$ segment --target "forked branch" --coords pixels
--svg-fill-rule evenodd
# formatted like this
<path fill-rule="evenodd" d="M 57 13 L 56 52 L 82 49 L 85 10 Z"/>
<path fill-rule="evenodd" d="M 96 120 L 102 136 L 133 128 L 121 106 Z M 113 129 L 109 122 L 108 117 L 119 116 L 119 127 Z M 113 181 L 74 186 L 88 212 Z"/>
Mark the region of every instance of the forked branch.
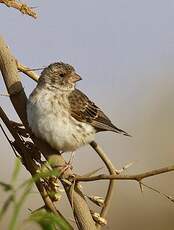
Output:
<path fill-rule="evenodd" d="M 135 181 L 139 182 L 144 179 L 148 177 L 150 177 L 161 174 L 169 172 L 174 171 L 174 165 L 172 165 L 167 167 L 166 167 L 149 171 L 140 174 L 128 175 L 110 175 L 102 174 L 94 176 L 87 177 L 79 176 L 78 176 L 74 179 L 77 181 L 89 181 L 106 180 L 137 180 Z"/>

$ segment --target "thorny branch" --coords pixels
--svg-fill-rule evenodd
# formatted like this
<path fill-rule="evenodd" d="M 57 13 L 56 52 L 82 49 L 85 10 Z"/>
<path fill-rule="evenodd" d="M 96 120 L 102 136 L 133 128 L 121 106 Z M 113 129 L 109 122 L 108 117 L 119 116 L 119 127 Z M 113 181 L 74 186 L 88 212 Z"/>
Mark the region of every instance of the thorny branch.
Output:
<path fill-rule="evenodd" d="M 4 4 L 8 7 L 10 7 L 14 8 L 18 10 L 22 13 L 30 16 L 36 19 L 37 18 L 37 14 L 36 13 L 32 8 L 33 7 L 30 7 L 23 3 L 19 1 L 11 0 L 0 0 L 0 3 Z"/>
<path fill-rule="evenodd" d="M 105 180 L 136 180 L 138 182 L 145 178 L 150 177 L 164 173 L 171 172 L 169 171 L 174 171 L 174 165 L 173 165 L 166 167 L 150 171 L 139 174 L 131 175 L 110 175 L 102 174 L 94 176 L 87 177 L 77 176 L 76 176 L 75 180 L 78 181 L 88 181 Z"/>
<path fill-rule="evenodd" d="M 101 180 L 133 180 L 138 182 L 140 186 L 140 187 L 142 191 L 142 186 L 143 186 L 157 193 L 171 201 L 174 202 L 174 197 L 172 196 L 167 195 L 152 187 L 147 185 L 141 181 L 143 180 L 143 179 L 161 174 L 169 172 L 174 171 L 174 165 L 173 165 L 166 167 L 149 171 L 143 173 L 131 175 L 117 175 L 119 174 L 114 175 L 110 175 L 102 174 L 94 176 L 77 176 L 74 178 L 76 181 L 87 182 Z"/>
<path fill-rule="evenodd" d="M 104 152 L 97 143 L 93 141 L 93 142 L 90 143 L 91 147 L 95 150 L 101 159 L 104 163 L 110 174 L 110 175 L 114 175 L 116 174 L 114 165 L 112 163 L 105 153 Z M 114 180 L 110 180 L 108 188 L 104 202 L 104 204 L 101 210 L 100 216 L 102 217 L 100 218 L 105 218 L 107 214 L 110 204 L 112 197 L 112 195 L 114 191 Z M 99 228 L 102 226 L 98 224 L 97 227 Z"/>

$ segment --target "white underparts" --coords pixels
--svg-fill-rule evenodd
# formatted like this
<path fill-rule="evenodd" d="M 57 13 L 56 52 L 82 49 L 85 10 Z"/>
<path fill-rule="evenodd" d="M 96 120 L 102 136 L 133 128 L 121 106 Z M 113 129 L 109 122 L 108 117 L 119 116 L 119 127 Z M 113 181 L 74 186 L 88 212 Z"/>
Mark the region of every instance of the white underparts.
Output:
<path fill-rule="evenodd" d="M 58 150 L 67 151 L 73 151 L 81 146 L 89 143 L 94 140 L 95 135 L 95 129 L 89 124 L 83 122 L 79 122 L 70 115 L 68 101 L 66 95 L 64 96 L 60 94 L 49 91 L 49 95 L 47 90 L 43 89 L 42 90 L 36 89 L 31 95 L 28 102 L 27 107 L 27 114 L 29 125 L 35 135 L 43 139 L 47 142 L 54 148 Z"/>

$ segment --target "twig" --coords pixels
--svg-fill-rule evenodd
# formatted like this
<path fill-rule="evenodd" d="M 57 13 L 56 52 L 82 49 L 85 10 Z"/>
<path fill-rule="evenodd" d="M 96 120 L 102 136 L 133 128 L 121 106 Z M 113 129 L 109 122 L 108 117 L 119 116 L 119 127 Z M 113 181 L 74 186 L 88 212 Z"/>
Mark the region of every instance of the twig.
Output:
<path fill-rule="evenodd" d="M 114 165 L 112 163 L 110 160 L 101 148 L 97 143 L 93 141 L 93 142 L 90 143 L 91 147 L 97 152 L 99 156 L 102 160 L 107 168 L 111 176 L 116 174 Z M 114 192 L 114 181 L 112 180 L 110 180 L 107 191 L 104 202 L 104 204 L 101 210 L 100 214 L 101 218 L 105 218 L 109 209 L 110 204 L 113 192 Z M 98 224 L 97 223 L 97 228 L 99 228 L 102 226 Z"/>
<path fill-rule="evenodd" d="M 76 176 L 75 180 L 77 181 L 81 181 L 85 182 L 101 180 L 134 180 L 138 182 L 140 186 L 141 191 L 143 191 L 143 187 L 142 186 L 146 187 L 151 190 L 155 192 L 173 202 L 174 202 L 174 197 L 172 196 L 167 195 L 154 188 L 143 183 L 142 180 L 146 178 L 161 174 L 169 172 L 174 171 L 174 165 L 173 165 L 171 166 L 170 166 L 154 170 L 139 174 L 131 175 L 111 175 L 99 174 L 101 175 L 87 177 L 83 176 Z"/>
<path fill-rule="evenodd" d="M 157 193 L 161 196 L 162 196 L 170 201 L 174 202 L 174 197 L 172 196 L 167 195 L 152 187 L 147 185 L 142 182 L 140 182 L 141 184 L 142 185 L 147 188 Z"/>
<path fill-rule="evenodd" d="M 17 68 L 18 70 L 22 72 L 28 76 L 33 80 L 37 82 L 39 78 L 37 74 L 33 71 L 24 65 L 20 63 L 18 63 L 20 62 L 16 60 Z"/>
<path fill-rule="evenodd" d="M 170 166 L 154 170 L 148 171 L 144 173 L 132 175 L 110 175 L 102 174 L 94 176 L 88 177 L 77 176 L 75 179 L 77 181 L 88 181 L 105 180 L 136 180 L 138 182 L 142 180 L 143 179 L 157 175 L 162 174 L 168 172 L 174 171 L 174 165 L 172 165 Z"/>
<path fill-rule="evenodd" d="M 102 169 L 104 168 L 102 167 L 101 167 L 97 169 L 83 175 L 83 176 L 87 177 L 91 176 L 95 174 Z"/>
<path fill-rule="evenodd" d="M 116 174 L 118 175 L 125 171 L 135 163 L 133 162 L 131 162 L 125 165 L 120 169 L 116 169 Z"/>
<path fill-rule="evenodd" d="M 32 11 L 34 10 L 30 7 L 29 7 L 25 4 L 21 2 L 13 0 L 0 0 L 0 3 L 4 4 L 8 7 L 10 7 L 14 8 L 18 10 L 23 14 L 29 15 L 30 16 L 36 19 L 37 17 L 37 15 L 35 11 Z"/>

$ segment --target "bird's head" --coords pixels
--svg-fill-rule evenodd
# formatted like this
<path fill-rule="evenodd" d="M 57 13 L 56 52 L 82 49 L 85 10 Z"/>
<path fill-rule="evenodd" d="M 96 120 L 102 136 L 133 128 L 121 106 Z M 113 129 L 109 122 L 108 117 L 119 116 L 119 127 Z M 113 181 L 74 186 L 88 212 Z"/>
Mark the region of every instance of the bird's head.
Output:
<path fill-rule="evenodd" d="M 63 63 L 64 62 L 59 62 L 51 64 L 43 70 L 40 76 L 38 84 L 46 84 L 51 88 L 56 88 L 62 90 L 70 90 L 74 89 L 75 85 L 77 81 L 81 80 L 81 77 L 76 73 L 74 68 L 71 65 Z"/>

